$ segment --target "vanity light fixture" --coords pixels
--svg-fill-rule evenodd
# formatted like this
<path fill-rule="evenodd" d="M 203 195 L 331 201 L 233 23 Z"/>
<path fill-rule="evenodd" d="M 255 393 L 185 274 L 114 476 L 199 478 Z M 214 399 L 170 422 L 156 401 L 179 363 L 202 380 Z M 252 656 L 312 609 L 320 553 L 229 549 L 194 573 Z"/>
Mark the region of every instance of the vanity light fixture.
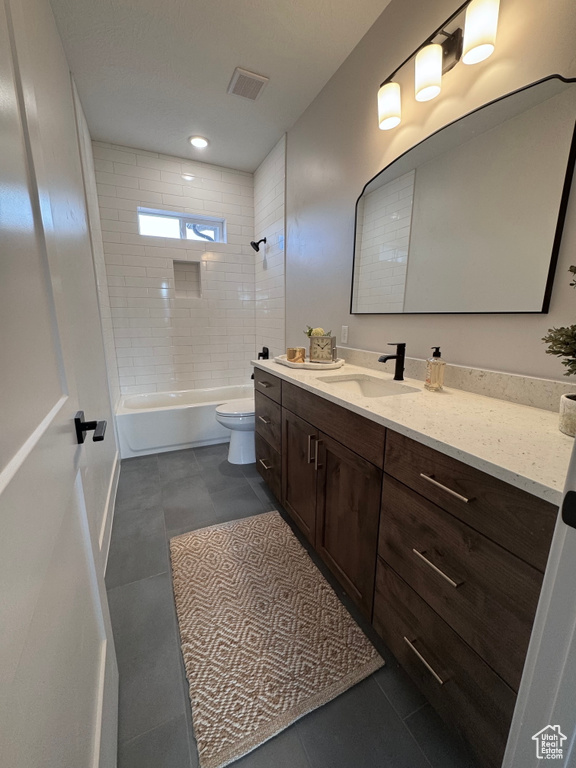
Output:
<path fill-rule="evenodd" d="M 420 49 L 415 58 L 415 96 L 416 100 L 421 102 L 428 101 L 434 98 L 439 94 L 441 90 L 443 59 L 443 50 L 441 45 L 437 43 L 432 43 Z"/>
<path fill-rule="evenodd" d="M 442 77 L 448 72 L 462 59 L 463 63 L 470 64 L 478 63 L 489 57 L 494 49 L 498 20 L 499 0 L 468 0 L 462 6 L 392 73 L 381 85 L 378 92 L 378 121 L 380 130 L 389 130 L 397 126 L 401 121 L 401 87 L 395 76 L 414 59 L 415 100 L 419 102 L 429 101 L 440 94 L 442 86 Z"/>
<path fill-rule="evenodd" d="M 388 81 L 381 85 L 378 94 L 378 112 L 379 126 L 381 130 L 388 130 L 397 126 L 401 121 L 401 94 L 400 85 L 395 82 Z"/>
<path fill-rule="evenodd" d="M 499 12 L 499 0 L 472 0 L 466 10 L 463 51 L 462 62 L 469 65 L 478 63 L 489 57 L 494 52 Z"/>
<path fill-rule="evenodd" d="M 191 136 L 189 139 L 190 144 L 194 147 L 198 149 L 203 149 L 207 147 L 209 143 L 207 139 L 203 137 L 199 136 Z"/>

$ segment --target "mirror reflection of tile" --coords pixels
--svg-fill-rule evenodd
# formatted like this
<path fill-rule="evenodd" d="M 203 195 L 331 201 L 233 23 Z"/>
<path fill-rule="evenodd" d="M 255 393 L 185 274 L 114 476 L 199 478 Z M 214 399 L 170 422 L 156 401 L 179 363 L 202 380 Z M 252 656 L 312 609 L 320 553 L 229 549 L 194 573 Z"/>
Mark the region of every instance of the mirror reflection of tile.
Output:
<path fill-rule="evenodd" d="M 566 202 L 562 191 L 574 165 L 570 157 L 576 111 L 576 85 L 552 78 L 489 104 L 436 132 L 391 163 L 366 186 L 357 206 L 354 278 L 352 309 L 353 313 L 447 313 L 546 312 L 558 246 L 557 229 L 563 221 Z"/>

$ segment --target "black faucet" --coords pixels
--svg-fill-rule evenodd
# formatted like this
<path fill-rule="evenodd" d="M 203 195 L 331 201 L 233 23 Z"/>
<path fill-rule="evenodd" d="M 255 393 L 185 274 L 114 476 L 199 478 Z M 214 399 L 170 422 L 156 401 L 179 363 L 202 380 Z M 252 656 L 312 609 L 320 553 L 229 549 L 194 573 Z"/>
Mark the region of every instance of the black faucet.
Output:
<path fill-rule="evenodd" d="M 378 358 L 378 362 L 383 363 L 393 359 L 396 361 L 395 368 L 394 380 L 400 381 L 404 380 L 403 376 L 405 359 L 406 343 L 390 343 L 388 344 L 397 347 L 397 351 L 396 355 L 383 355 Z"/>

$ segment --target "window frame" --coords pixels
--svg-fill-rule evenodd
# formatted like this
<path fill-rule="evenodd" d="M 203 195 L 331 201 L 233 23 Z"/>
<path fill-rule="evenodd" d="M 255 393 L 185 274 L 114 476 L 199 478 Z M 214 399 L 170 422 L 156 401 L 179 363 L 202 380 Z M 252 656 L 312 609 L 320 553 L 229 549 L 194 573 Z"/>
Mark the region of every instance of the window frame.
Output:
<path fill-rule="evenodd" d="M 210 244 L 215 243 L 227 243 L 226 221 L 224 218 L 193 214 L 175 212 L 158 209 L 147 208 L 138 206 L 137 210 L 139 235 L 146 237 L 154 237 L 154 235 L 145 235 L 140 232 L 140 214 L 148 216 L 153 216 L 161 218 L 169 218 L 178 220 L 180 229 L 180 238 L 167 238 L 170 239 L 178 239 L 186 241 L 190 243 L 194 242 L 198 243 L 202 242 Z M 186 225 L 189 224 L 206 225 L 215 227 L 218 233 L 218 239 L 213 241 L 201 239 L 187 238 L 186 229 Z"/>

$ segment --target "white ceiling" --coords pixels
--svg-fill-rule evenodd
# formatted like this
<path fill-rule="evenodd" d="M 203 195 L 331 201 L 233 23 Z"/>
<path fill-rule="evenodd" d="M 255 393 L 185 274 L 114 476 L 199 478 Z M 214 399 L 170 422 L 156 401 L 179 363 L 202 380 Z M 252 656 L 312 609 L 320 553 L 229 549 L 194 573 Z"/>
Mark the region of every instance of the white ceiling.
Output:
<path fill-rule="evenodd" d="M 93 138 L 249 171 L 255 169 L 286 130 L 292 126 L 391 0 L 215 0 L 53 0 L 52 5 Z M 256 102 L 225 93 L 236 65 L 271 78 Z M 211 144 L 205 151 L 194 150 L 186 140 L 195 133 L 209 138 Z"/>

